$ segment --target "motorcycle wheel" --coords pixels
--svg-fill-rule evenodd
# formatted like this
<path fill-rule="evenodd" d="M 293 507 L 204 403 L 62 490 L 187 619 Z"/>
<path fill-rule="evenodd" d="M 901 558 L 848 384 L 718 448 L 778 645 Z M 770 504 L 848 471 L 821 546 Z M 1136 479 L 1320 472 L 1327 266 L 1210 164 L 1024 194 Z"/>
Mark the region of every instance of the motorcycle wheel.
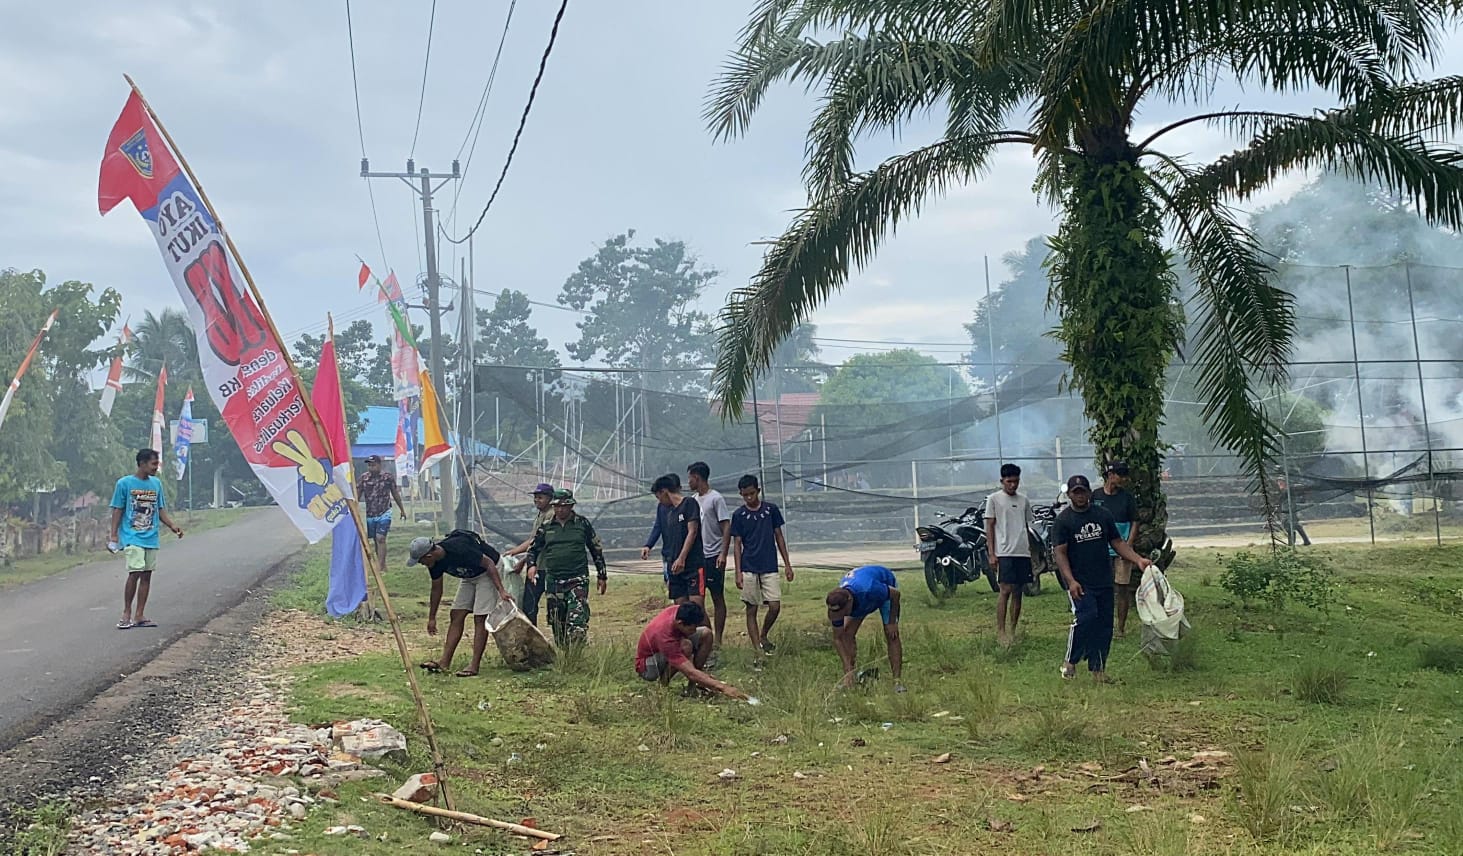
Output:
<path fill-rule="evenodd" d="M 938 558 L 932 554 L 925 556 L 924 565 L 925 580 L 930 591 L 937 599 L 944 599 L 954 592 L 954 587 L 945 567 L 939 563 Z"/>
<path fill-rule="evenodd" d="M 1041 581 L 1039 576 L 1035 576 L 1032 582 L 1024 585 L 1023 590 L 1024 595 L 1029 596 L 1038 596 L 1041 592 Z"/>

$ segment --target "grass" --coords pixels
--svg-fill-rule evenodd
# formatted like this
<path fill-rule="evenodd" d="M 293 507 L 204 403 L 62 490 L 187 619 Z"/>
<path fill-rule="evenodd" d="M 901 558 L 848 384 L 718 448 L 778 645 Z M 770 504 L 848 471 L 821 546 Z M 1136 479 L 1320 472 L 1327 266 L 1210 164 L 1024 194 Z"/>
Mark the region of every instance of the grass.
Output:
<path fill-rule="evenodd" d="M 423 678 L 459 808 L 513 821 L 528 817 L 568 836 L 565 848 L 581 854 L 1040 854 L 1287 854 L 1458 853 L 1463 839 L 1463 748 L 1459 739 L 1463 675 L 1446 667 L 1458 661 L 1456 617 L 1426 595 L 1463 589 L 1463 548 L 1401 545 L 1323 547 L 1342 583 L 1329 611 L 1243 609 L 1223 589 L 1198 583 L 1221 572 L 1213 551 L 1183 553 L 1169 578 L 1184 593 L 1195 632 L 1151 667 L 1138 652 L 1139 632 L 1114 643 L 1108 687 L 1056 676 L 1069 616 L 1063 601 L 1051 594 L 1027 599 L 1017 645 L 1001 650 L 989 640 L 994 598 L 972 585 L 938 606 L 910 590 L 903 601 L 906 694 L 894 694 L 887 653 L 876 623 L 860 633 L 860 666 L 880 666 L 878 681 L 843 692 L 819 603 L 837 575 L 809 571 L 787 586 L 776 654 L 757 672 L 734 601 L 718 675 L 760 697 L 760 707 L 681 698 L 679 678 L 668 691 L 637 679 L 630 668 L 638 631 L 660 604 L 657 579 L 613 577 L 607 597 L 594 597 L 590 645 L 537 674 L 511 674 L 490 650 L 479 679 Z M 301 667 L 294 685 L 293 715 L 304 723 L 373 715 L 420 735 L 395 652 L 384 650 L 349 661 Z M 336 815 L 315 811 L 290 842 L 260 842 L 255 851 L 364 855 L 424 848 L 431 825 L 361 799 L 382 785 L 347 783 Z M 426 577 L 394 566 L 386 576 L 414 658 L 426 657 L 440 642 L 424 636 Z M 278 602 L 316 610 L 324 594 L 322 550 Z M 525 846 L 490 830 L 456 829 L 453 838 L 485 853 L 523 852 Z M 388 838 L 348 841 L 319 835 L 323 827 L 350 821 Z M 1194 751 L 1232 752 L 1233 762 L 1208 771 L 1182 769 Z M 411 763 L 386 767 L 395 779 L 430 767 L 423 739 L 413 737 Z M 907 587 L 920 586 L 916 570 L 898 570 Z M 1157 786 L 1143 782 L 1142 764 L 1159 777 Z"/>
<path fill-rule="evenodd" d="M 105 560 L 109 555 L 104 548 L 90 551 L 74 552 L 54 551 L 20 559 L 0 567 L 0 591 L 15 586 L 41 579 L 92 562 Z M 240 507 L 176 512 L 174 518 L 188 535 L 230 525 L 242 516 L 257 509 Z"/>
<path fill-rule="evenodd" d="M 11 817 L 11 830 L 0 830 L 9 834 L 0 838 L 8 842 L 12 856 L 58 856 L 66 850 L 67 836 L 71 823 L 71 810 L 67 804 L 58 802 L 47 802 L 32 809 L 18 811 Z"/>

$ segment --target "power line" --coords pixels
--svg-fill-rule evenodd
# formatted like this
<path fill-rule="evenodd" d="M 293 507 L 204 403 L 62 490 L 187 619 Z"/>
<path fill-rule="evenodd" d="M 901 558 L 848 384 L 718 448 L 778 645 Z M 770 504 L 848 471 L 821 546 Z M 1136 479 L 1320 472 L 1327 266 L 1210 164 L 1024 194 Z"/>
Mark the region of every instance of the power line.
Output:
<path fill-rule="evenodd" d="M 360 100 L 353 32 L 353 26 L 350 8 L 350 0 L 345 1 L 353 92 L 361 155 L 363 160 L 367 157 Z M 383 265 L 389 269 L 373 188 L 368 180 L 366 182 L 374 226 Z"/>
<path fill-rule="evenodd" d="M 520 141 L 546 69 L 547 63 L 557 39 L 560 25 L 567 8 L 568 0 L 562 0 L 554 19 L 548 42 L 542 56 L 524 109 L 500 174 L 487 202 L 473 227 L 461 238 L 446 237 L 452 244 L 461 244 L 470 239 L 481 225 L 497 197 L 503 185 Z"/>
<path fill-rule="evenodd" d="M 417 142 L 423 111 L 428 74 L 435 18 L 436 0 L 433 0 L 431 8 L 422 76 L 422 82 L 418 109 L 409 159 L 414 158 L 415 146 Z"/>
<path fill-rule="evenodd" d="M 464 182 L 471 163 L 486 112 L 486 108 L 495 80 L 516 5 L 516 0 L 510 3 L 494 58 L 474 116 L 455 157 L 461 161 L 465 149 L 468 156 L 463 163 L 462 174 Z M 463 182 L 459 182 L 454 198 L 453 218 L 455 223 L 456 203 Z"/>

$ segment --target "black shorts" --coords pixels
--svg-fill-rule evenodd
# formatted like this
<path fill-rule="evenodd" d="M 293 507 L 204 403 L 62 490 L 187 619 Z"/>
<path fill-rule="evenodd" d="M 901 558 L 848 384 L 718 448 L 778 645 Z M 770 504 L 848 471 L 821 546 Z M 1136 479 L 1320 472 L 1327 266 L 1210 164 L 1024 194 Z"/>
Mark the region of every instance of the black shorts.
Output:
<path fill-rule="evenodd" d="M 703 557 L 702 573 L 703 585 L 703 593 L 712 593 L 718 595 L 723 595 L 725 586 L 725 569 L 716 567 L 717 556 Z"/>
<path fill-rule="evenodd" d="M 1032 563 L 1030 557 L 999 557 L 998 562 L 998 584 L 1025 585 L 1033 582 Z"/>
<path fill-rule="evenodd" d="M 682 573 L 671 573 L 668 580 L 668 598 L 673 601 L 683 598 L 704 596 L 705 587 L 704 572 L 700 566 L 686 568 Z"/>

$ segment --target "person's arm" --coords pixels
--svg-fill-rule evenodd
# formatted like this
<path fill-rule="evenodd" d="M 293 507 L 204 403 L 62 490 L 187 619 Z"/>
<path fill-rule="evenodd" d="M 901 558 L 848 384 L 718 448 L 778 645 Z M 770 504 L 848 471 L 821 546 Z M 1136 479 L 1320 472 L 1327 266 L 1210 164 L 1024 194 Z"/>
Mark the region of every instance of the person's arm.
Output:
<path fill-rule="evenodd" d="M 604 595 L 607 587 L 607 566 L 601 541 L 591 522 L 585 518 L 584 522 L 585 532 L 585 545 L 596 568 L 597 582 L 597 590 L 600 595 Z"/>
<path fill-rule="evenodd" d="M 733 555 L 734 559 L 735 577 L 735 584 L 738 589 L 742 588 L 744 583 L 743 560 L 743 553 L 744 547 L 742 539 L 736 536 Z"/>
<path fill-rule="evenodd" d="M 730 551 L 730 536 L 731 522 L 729 517 L 719 522 L 721 532 L 720 551 L 716 561 L 716 565 L 718 569 L 725 569 Z"/>
<path fill-rule="evenodd" d="M 675 559 L 671 569 L 673 573 L 678 573 L 684 570 L 691 548 L 699 533 L 699 519 L 686 520 L 686 532 L 679 555 Z"/>
<path fill-rule="evenodd" d="M 1119 538 L 1115 538 L 1110 541 L 1111 546 L 1119 556 L 1132 563 L 1141 570 L 1145 570 L 1152 564 L 1149 560 L 1140 556 L 1131 546 L 1129 542 Z"/>
<path fill-rule="evenodd" d="M 1069 594 L 1073 599 L 1080 599 L 1084 593 L 1081 585 L 1074 578 L 1067 555 L 1067 544 L 1063 542 L 1055 545 L 1053 553 L 1060 576 L 1065 583 Z"/>
<path fill-rule="evenodd" d="M 504 556 L 516 556 L 526 553 L 533 541 L 533 536 L 530 536 L 521 543 L 511 548 L 503 553 Z"/>
<path fill-rule="evenodd" d="M 897 624 L 900 616 L 901 602 L 901 596 L 898 588 L 890 587 L 889 591 L 890 605 L 890 623 Z"/>
<path fill-rule="evenodd" d="M 545 546 L 545 529 L 542 525 L 536 531 L 533 537 L 525 559 L 526 567 L 525 575 L 530 581 L 535 578 L 537 570 L 537 561 Z"/>
<path fill-rule="evenodd" d="M 650 551 L 663 536 L 663 532 L 660 512 L 658 507 L 657 511 L 651 531 L 641 551 L 641 560 L 648 560 Z"/>
<path fill-rule="evenodd" d="M 844 682 L 851 684 L 855 670 L 856 638 L 851 618 L 845 618 L 842 625 L 833 627 L 833 635 L 834 647 L 840 658 L 844 672 Z"/>
<path fill-rule="evenodd" d="M 747 699 L 747 694 L 730 684 L 719 680 L 695 667 L 694 663 L 689 659 L 684 659 L 675 666 L 676 670 L 685 676 L 690 682 L 707 689 L 735 699 Z"/>
<path fill-rule="evenodd" d="M 1130 493 L 1130 523 L 1128 536 L 1126 540 L 1129 545 L 1136 543 L 1136 538 L 1138 534 L 1139 526 L 1136 503 L 1136 501 Z"/>
<path fill-rule="evenodd" d="M 786 580 L 791 581 L 794 579 L 794 570 L 789 555 L 785 539 L 781 527 L 774 528 L 774 539 L 784 564 Z"/>
<path fill-rule="evenodd" d="M 109 541 L 114 542 L 119 542 L 119 529 L 123 511 L 121 507 L 113 506 L 110 511 L 110 534 Z"/>
<path fill-rule="evenodd" d="M 504 586 L 499 571 L 497 564 L 490 556 L 484 554 L 480 561 L 480 565 L 487 573 L 491 581 L 500 593 L 500 599 L 504 601 L 512 602 L 512 598 Z"/>
<path fill-rule="evenodd" d="M 169 529 L 174 534 L 181 539 L 184 535 L 182 528 L 176 525 L 170 515 L 165 508 L 159 507 L 159 518 Z"/>
<path fill-rule="evenodd" d="M 427 633 L 434 636 L 437 632 L 437 624 L 436 620 L 443 593 L 443 579 L 441 575 L 431 579 L 431 587 L 429 599 L 429 615 L 427 623 Z"/>
<path fill-rule="evenodd" d="M 388 481 L 391 489 L 391 494 L 402 517 L 403 521 L 406 521 L 407 516 L 397 483 L 394 477 Z"/>
<path fill-rule="evenodd" d="M 988 561 L 990 566 L 994 568 L 998 566 L 998 559 L 995 547 L 995 518 L 991 517 L 985 517 L 985 529 L 987 544 Z"/>

